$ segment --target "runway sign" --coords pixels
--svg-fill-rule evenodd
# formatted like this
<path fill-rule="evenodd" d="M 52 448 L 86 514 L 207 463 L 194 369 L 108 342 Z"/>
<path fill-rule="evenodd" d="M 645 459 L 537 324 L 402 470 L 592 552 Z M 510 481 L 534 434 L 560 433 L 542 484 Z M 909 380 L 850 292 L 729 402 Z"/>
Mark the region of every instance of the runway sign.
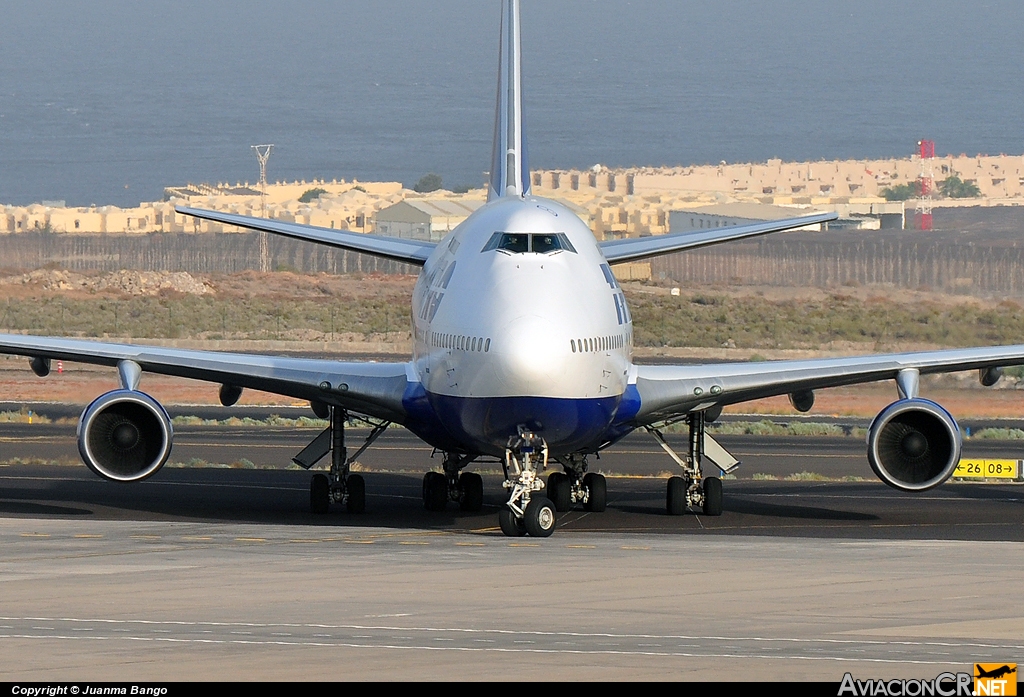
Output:
<path fill-rule="evenodd" d="M 961 459 L 952 476 L 961 479 L 996 479 L 1017 480 L 1021 479 L 1022 461 L 1006 459 Z"/>

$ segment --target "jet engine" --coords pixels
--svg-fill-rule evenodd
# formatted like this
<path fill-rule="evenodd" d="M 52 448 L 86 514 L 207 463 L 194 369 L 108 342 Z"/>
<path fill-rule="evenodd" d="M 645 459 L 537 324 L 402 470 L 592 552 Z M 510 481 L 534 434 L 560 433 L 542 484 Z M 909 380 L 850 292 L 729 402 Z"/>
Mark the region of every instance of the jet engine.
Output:
<path fill-rule="evenodd" d="M 124 482 L 139 481 L 152 475 L 164 465 L 170 454 L 173 436 L 171 421 L 163 407 L 149 395 L 138 391 L 120 389 L 101 395 L 86 408 L 79 421 L 78 430 L 79 451 L 84 462 L 92 471 L 105 479 Z"/>
<path fill-rule="evenodd" d="M 962 440 L 958 425 L 947 411 L 937 404 L 928 400 L 913 398 L 898 401 L 883 409 L 872 422 L 868 432 L 868 458 L 872 469 L 881 480 L 892 487 L 905 491 L 923 491 L 941 484 L 951 476 L 960 459 Z"/>

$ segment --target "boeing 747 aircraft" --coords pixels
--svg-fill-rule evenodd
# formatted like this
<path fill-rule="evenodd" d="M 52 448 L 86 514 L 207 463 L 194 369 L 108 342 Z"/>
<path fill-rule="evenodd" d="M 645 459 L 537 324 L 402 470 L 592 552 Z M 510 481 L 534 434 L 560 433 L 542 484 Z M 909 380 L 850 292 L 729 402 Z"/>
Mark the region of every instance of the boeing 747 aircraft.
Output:
<path fill-rule="evenodd" d="M 588 469 L 588 459 L 638 428 L 649 432 L 679 467 L 679 475 L 668 480 L 666 502 L 671 515 L 693 510 L 712 517 L 723 513 L 722 479 L 703 474 L 707 462 L 727 473 L 739 463 L 704 430 L 726 405 L 787 393 L 798 412 L 811 409 L 816 389 L 893 379 L 898 398 L 877 415 L 869 430 L 867 461 L 881 481 L 906 492 L 921 492 L 947 481 L 959 461 L 961 430 L 945 408 L 918 396 L 920 374 L 973 369 L 986 386 L 997 382 L 1003 366 L 1024 364 L 1024 345 L 767 363 L 642 366 L 632 363 L 633 329 L 629 306 L 612 271 L 613 265 L 833 220 L 833 214 L 636 239 L 597 241 L 586 225 L 564 206 L 532 195 L 522 111 L 519 0 L 503 0 L 497 102 L 488 202 L 437 244 L 334 230 L 182 207 L 183 214 L 395 260 L 421 267 L 411 302 L 413 356 L 405 363 L 361 363 L 168 349 L 52 337 L 0 335 L 0 352 L 27 356 L 36 375 L 46 376 L 54 358 L 117 367 L 121 388 L 98 397 L 83 411 L 78 428 L 79 453 L 87 466 L 104 479 L 135 482 L 154 475 L 168 460 L 173 431 L 165 408 L 139 388 L 146 371 L 219 383 L 221 403 L 232 406 L 247 387 L 305 400 L 331 425 L 294 458 L 307 469 L 330 454 L 330 472 L 312 475 L 310 496 L 313 513 L 327 513 L 333 502 L 357 513 L 365 509 L 365 481 L 349 466 L 390 424 L 402 425 L 443 454 L 443 472 L 428 472 L 423 481 L 424 505 L 434 511 L 456 502 L 466 511 L 480 510 L 483 500 L 482 478 L 466 468 L 483 459 L 501 460 L 508 500 L 499 510 L 499 525 L 506 535 L 548 536 L 555 530 L 557 513 L 576 505 L 598 513 L 606 508 L 606 480 Z M 374 426 L 362 446 L 349 456 L 344 430 L 351 415 Z M 688 452 L 674 453 L 659 430 L 677 421 L 689 424 Z"/>

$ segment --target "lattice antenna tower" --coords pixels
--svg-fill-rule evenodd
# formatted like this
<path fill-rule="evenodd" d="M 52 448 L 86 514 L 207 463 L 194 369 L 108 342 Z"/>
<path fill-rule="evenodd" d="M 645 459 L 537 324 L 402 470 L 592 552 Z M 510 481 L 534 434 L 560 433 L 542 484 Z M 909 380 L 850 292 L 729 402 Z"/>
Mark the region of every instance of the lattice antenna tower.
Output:
<path fill-rule="evenodd" d="M 261 217 L 266 217 L 266 189 L 267 185 L 266 174 L 267 162 L 274 146 L 273 144 L 263 144 L 261 145 L 252 145 L 251 148 L 255 153 L 259 163 L 260 169 L 261 205 Z M 261 272 L 265 273 L 269 271 L 269 256 L 267 232 L 260 232 L 260 262 Z"/>
<path fill-rule="evenodd" d="M 918 142 L 920 162 L 920 172 L 918 180 L 920 189 L 920 195 L 916 207 L 919 230 L 929 231 L 933 229 L 932 206 L 932 200 L 934 189 L 934 182 L 933 161 L 935 157 L 935 144 L 933 140 L 922 140 Z"/>

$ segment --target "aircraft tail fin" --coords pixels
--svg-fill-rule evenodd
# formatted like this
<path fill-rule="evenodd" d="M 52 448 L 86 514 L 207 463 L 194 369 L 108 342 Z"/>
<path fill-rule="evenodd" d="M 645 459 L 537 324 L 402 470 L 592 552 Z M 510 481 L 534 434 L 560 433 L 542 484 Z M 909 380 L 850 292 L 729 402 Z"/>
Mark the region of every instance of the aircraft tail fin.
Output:
<path fill-rule="evenodd" d="M 527 157 L 527 149 L 522 106 L 520 23 L 519 0 L 502 0 L 501 40 L 494 139 L 488 198 L 492 200 L 506 196 L 525 196 L 529 194 L 531 186 Z"/>

